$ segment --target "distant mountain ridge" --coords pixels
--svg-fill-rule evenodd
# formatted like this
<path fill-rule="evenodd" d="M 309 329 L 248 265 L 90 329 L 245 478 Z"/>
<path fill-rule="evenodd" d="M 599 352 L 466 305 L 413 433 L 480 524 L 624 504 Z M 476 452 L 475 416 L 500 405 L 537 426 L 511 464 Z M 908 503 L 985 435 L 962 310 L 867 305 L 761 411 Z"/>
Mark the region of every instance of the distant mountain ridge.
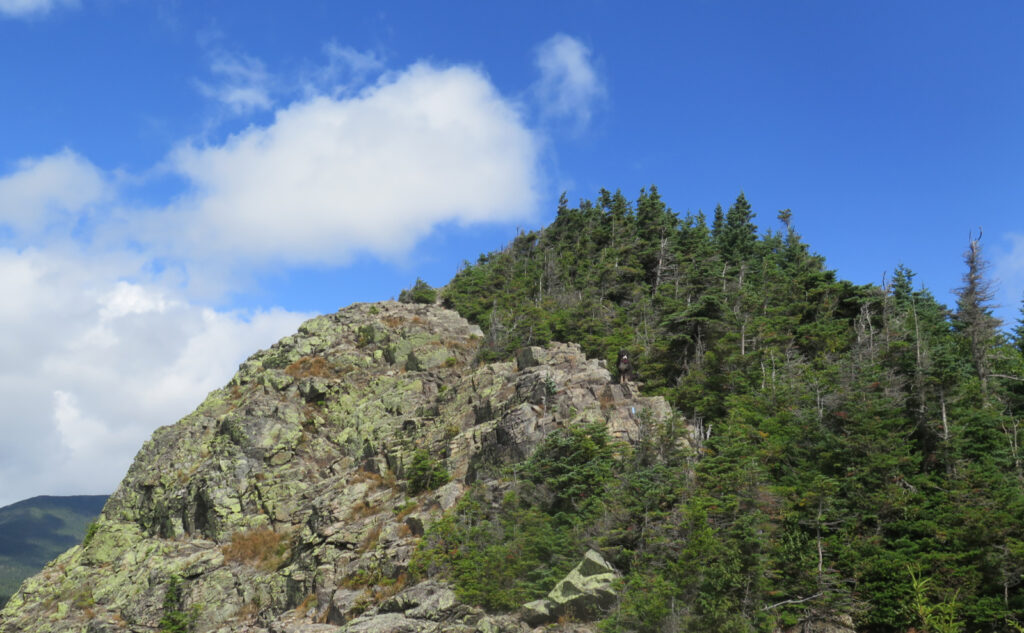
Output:
<path fill-rule="evenodd" d="M 106 495 L 88 495 L 84 496 L 37 496 L 0 508 L 0 606 L 6 603 L 25 578 L 38 572 L 48 562 L 67 549 L 81 542 L 89 526 L 98 516 L 107 499 Z"/>

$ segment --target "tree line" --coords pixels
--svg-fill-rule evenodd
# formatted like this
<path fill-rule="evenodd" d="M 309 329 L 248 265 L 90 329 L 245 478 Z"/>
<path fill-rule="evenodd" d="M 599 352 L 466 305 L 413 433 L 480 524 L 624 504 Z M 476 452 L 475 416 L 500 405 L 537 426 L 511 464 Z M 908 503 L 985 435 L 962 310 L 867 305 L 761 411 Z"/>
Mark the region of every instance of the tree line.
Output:
<path fill-rule="evenodd" d="M 839 279 L 797 234 L 790 210 L 778 212 L 778 229 L 759 231 L 751 205 L 742 194 L 727 210 L 717 207 L 711 215 L 672 212 L 653 185 L 634 200 L 606 190 L 571 207 L 563 194 L 555 220 L 543 230 L 519 234 L 508 246 L 465 265 L 441 293 L 442 301 L 485 330 L 481 360 L 506 358 L 517 348 L 556 340 L 578 342 L 588 355 L 613 361 L 621 348 L 630 352 L 645 393 L 664 395 L 696 430 L 687 456 L 668 451 L 682 425 L 651 429 L 650 444 L 615 466 L 620 472 L 585 509 L 591 532 L 574 532 L 589 545 L 602 547 L 627 574 L 621 604 L 605 623 L 610 631 L 766 631 L 816 615 L 849 614 L 861 631 L 1019 631 L 1024 623 L 1024 428 L 1024 316 L 1007 332 L 992 314 L 992 295 L 979 235 L 969 240 L 956 306 L 947 308 L 914 282 L 914 272 L 901 264 L 883 285 L 859 285 Z"/>

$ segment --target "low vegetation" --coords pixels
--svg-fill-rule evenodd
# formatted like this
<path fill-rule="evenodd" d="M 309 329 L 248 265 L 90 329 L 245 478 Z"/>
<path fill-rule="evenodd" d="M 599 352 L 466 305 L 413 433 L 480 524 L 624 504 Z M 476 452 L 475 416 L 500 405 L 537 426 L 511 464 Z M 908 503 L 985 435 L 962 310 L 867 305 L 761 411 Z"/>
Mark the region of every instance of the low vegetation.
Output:
<path fill-rule="evenodd" d="M 231 538 L 231 542 L 221 547 L 226 561 L 246 564 L 267 571 L 274 571 L 286 563 L 290 552 L 290 542 L 286 536 L 267 527 L 235 532 Z"/>
<path fill-rule="evenodd" d="M 285 367 L 285 373 L 295 378 L 316 377 L 330 377 L 332 373 L 331 369 L 326 359 L 322 356 L 302 357 Z"/>
<path fill-rule="evenodd" d="M 465 495 L 453 509 L 427 531 L 413 558 L 411 570 L 420 577 L 439 574 L 452 581 L 461 600 L 493 610 L 510 610 L 542 596 L 575 565 L 588 543 L 599 538 L 589 527 L 602 511 L 615 467 L 611 442 L 603 425 L 586 425 L 551 434 L 524 467 L 524 480 L 505 496 L 497 507 L 487 498 L 487 490 L 480 485 Z"/>
<path fill-rule="evenodd" d="M 412 288 L 400 292 L 398 302 L 405 303 L 434 304 L 437 298 L 437 291 L 418 277 Z"/>
<path fill-rule="evenodd" d="M 182 580 L 180 576 L 172 575 L 168 581 L 165 596 L 163 602 L 163 614 L 158 624 L 159 633 L 191 633 L 199 619 L 200 609 L 197 604 L 188 609 L 183 608 Z"/>
<path fill-rule="evenodd" d="M 408 481 L 408 493 L 414 495 L 438 488 L 450 480 L 449 474 L 441 462 L 432 458 L 426 449 L 417 449 L 413 454 L 411 461 L 406 470 L 406 477 Z"/>

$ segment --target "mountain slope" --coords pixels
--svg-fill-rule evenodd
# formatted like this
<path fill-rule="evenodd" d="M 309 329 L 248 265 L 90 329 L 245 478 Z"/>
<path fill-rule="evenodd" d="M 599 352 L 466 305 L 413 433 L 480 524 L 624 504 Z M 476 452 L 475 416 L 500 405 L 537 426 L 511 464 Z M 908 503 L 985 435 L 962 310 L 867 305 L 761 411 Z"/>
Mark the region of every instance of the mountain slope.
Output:
<path fill-rule="evenodd" d="M 1024 455 L 1020 440 L 1024 415 L 1024 329 L 1007 337 L 993 316 L 985 262 L 977 238 L 968 243 L 955 308 L 943 306 L 900 264 L 884 286 L 856 285 L 840 279 L 799 237 L 788 209 L 777 213 L 781 231 L 758 229 L 752 207 L 742 193 L 727 210 L 676 216 L 651 186 L 634 201 L 604 190 L 573 208 L 563 197 L 554 223 L 539 231 L 520 234 L 506 247 L 466 264 L 442 292 L 443 302 L 484 330 L 483 356 L 501 360 L 522 346 L 574 340 L 587 355 L 612 361 L 626 350 L 647 393 L 662 395 L 695 426 L 699 456 L 689 486 L 679 496 L 616 527 L 645 533 L 616 564 L 628 572 L 623 596 L 608 625 L 610 631 L 770 631 L 821 614 L 852 614 L 859 630 L 894 633 L 916 630 L 1011 631 L 1024 625 Z"/>
<path fill-rule="evenodd" d="M 671 416 L 663 399 L 639 397 L 632 389 L 612 383 L 609 371 L 571 345 L 524 349 L 513 363 L 475 364 L 482 332 L 454 313 L 434 306 L 385 303 L 355 306 L 304 323 L 297 334 L 248 359 L 226 388 L 213 392 L 195 412 L 174 425 L 159 429 L 140 451 L 123 482 L 109 500 L 92 536 L 31 579 L 0 613 L 0 631 L 112 631 L 185 630 L 191 621 L 197 631 L 328 631 L 344 624 L 350 630 L 527 630 L 514 615 L 489 615 L 465 597 L 457 576 L 445 568 L 447 547 L 435 556 L 416 552 L 419 541 L 440 542 L 441 517 L 479 502 L 495 509 L 529 474 L 523 470 L 506 480 L 506 469 L 521 464 L 551 437 L 566 437 L 565 446 L 604 446 L 592 454 L 610 465 L 616 438 L 630 442 L 643 436 L 646 428 Z M 533 570 L 541 576 L 515 594 L 524 600 L 540 598 L 588 551 L 550 515 L 532 513 L 534 526 L 557 541 Z M 585 483 L 567 500 L 571 505 L 596 489 Z M 676 441 L 685 448 L 685 426 L 678 423 Z M 565 428 L 594 429 L 572 435 Z M 574 514 L 567 505 L 559 516 Z"/>
<path fill-rule="evenodd" d="M 69 548 L 81 542 L 90 523 L 96 520 L 106 500 L 107 496 L 39 496 L 0 508 L 0 605 L 4 605 L 24 579 L 41 570 L 45 564 Z"/>
<path fill-rule="evenodd" d="M 107 506 L 92 539 L 47 567 L 0 614 L 0 631 L 243 631 L 285 633 L 380 631 L 512 632 L 543 624 L 563 630 L 618 632 L 903 633 L 909 630 L 1006 632 L 1024 627 L 1024 458 L 1019 441 L 1024 410 L 1024 341 L 1001 334 L 985 298 L 984 261 L 973 239 L 955 310 L 945 308 L 901 265 L 886 286 L 858 286 L 838 279 L 800 239 L 786 210 L 778 214 L 786 231 L 758 233 L 751 207 L 742 195 L 729 209 L 677 218 L 652 189 L 633 203 L 609 191 L 572 209 L 563 198 L 555 223 L 465 266 L 439 296 L 463 317 L 434 306 L 435 292 L 420 281 L 401 297 L 430 305 L 359 305 L 305 323 L 297 334 L 246 361 L 232 382 L 179 423 L 156 432 Z M 613 361 L 624 351 L 632 366 Z"/>

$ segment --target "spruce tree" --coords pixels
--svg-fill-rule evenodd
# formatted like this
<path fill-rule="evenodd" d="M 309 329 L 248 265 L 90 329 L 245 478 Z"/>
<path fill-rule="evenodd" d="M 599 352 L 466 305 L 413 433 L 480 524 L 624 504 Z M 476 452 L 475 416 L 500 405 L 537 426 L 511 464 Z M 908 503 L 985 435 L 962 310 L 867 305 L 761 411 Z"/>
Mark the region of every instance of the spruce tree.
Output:
<path fill-rule="evenodd" d="M 1024 298 L 1022 298 L 1019 317 L 1018 316 L 1017 324 L 1013 330 L 1012 336 L 1013 344 L 1017 351 L 1022 355 L 1024 355 Z"/>
<path fill-rule="evenodd" d="M 639 255 L 645 274 L 645 279 L 653 292 L 657 291 L 661 284 L 677 271 L 677 267 L 672 247 L 673 239 L 677 230 L 678 218 L 663 202 L 656 187 L 652 185 L 649 191 L 641 190 L 637 203 L 637 231 Z"/>
<path fill-rule="evenodd" d="M 690 452 L 671 464 L 662 454 L 674 441 L 661 441 L 623 453 L 604 492 L 588 491 L 588 499 L 602 499 L 601 521 L 578 535 L 610 553 L 625 576 L 622 600 L 606 629 L 610 632 L 682 630 L 781 631 L 814 617 L 853 613 L 858 630 L 892 633 L 928 626 L 913 605 L 945 605 L 961 630 L 996 632 L 1024 608 L 1024 383 L 1009 379 L 1024 376 L 1024 310 L 1010 342 L 1001 339 L 977 239 L 971 239 L 955 315 L 915 282 L 913 271 L 901 264 L 886 288 L 842 282 L 800 238 L 788 209 L 778 214 L 784 230 L 758 236 L 750 206 L 742 195 L 727 213 L 717 207 L 712 228 L 702 213 L 677 220 L 652 186 L 633 203 L 607 190 L 571 209 L 563 196 L 555 223 L 467 266 L 444 290 L 444 301 L 484 329 L 487 339 L 481 358 L 506 358 L 520 345 L 555 340 L 579 343 L 588 356 L 611 360 L 625 347 L 637 357 L 644 393 L 665 395 L 687 419 Z M 465 561 L 467 579 L 506 563 L 483 553 Z M 554 542 L 539 528 L 521 542 Z M 581 553 L 559 545 L 567 566 Z M 526 594 L 511 596 L 501 604 L 521 604 Z M 554 582 L 559 568 L 548 566 L 545 578 Z M 508 517 L 527 515 L 503 504 Z M 570 503 L 559 510 L 574 513 L 583 508 Z"/>
<path fill-rule="evenodd" d="M 981 231 L 976 238 L 970 236 L 968 247 L 963 256 L 967 270 L 963 276 L 963 285 L 956 290 L 957 302 L 957 311 L 955 315 L 955 325 L 968 344 L 971 360 L 983 393 L 987 392 L 988 380 L 991 369 L 991 350 L 997 339 L 1000 322 L 992 313 L 991 304 L 995 293 L 991 282 L 985 276 L 990 264 L 983 258 L 980 241 Z"/>
<path fill-rule="evenodd" d="M 754 215 L 751 206 L 741 192 L 726 214 L 721 246 L 726 259 L 731 263 L 736 263 L 749 257 L 753 254 L 757 238 L 756 232 L 758 228 L 752 222 Z"/>

